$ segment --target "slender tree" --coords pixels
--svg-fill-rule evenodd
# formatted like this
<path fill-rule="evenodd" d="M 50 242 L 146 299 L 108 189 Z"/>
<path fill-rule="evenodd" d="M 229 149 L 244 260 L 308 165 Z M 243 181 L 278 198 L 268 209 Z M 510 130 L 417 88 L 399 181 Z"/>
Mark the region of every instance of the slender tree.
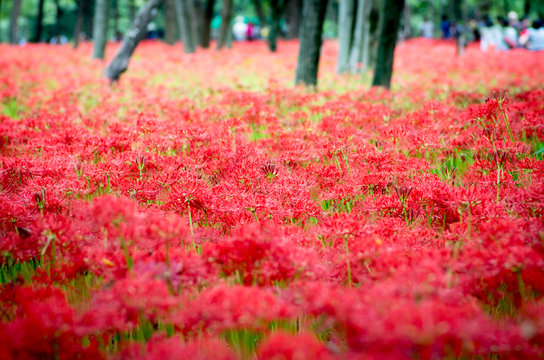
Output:
<path fill-rule="evenodd" d="M 284 11 L 287 4 L 287 0 L 270 0 L 271 14 L 269 27 L 268 40 L 269 48 L 271 52 L 276 52 L 277 48 L 277 37 L 280 31 L 280 22 Z"/>
<path fill-rule="evenodd" d="M 93 59 L 104 59 L 106 43 L 107 43 L 108 20 L 109 6 L 109 0 L 96 0 L 95 9 L 93 29 Z"/>
<path fill-rule="evenodd" d="M 61 7 L 60 4 L 60 0 L 55 0 L 56 11 L 55 18 L 55 23 L 54 34 L 57 39 L 57 41 L 61 33 L 61 20 L 63 12 Z"/>
<path fill-rule="evenodd" d="M 322 42 L 322 34 L 323 26 L 328 0 L 304 0 L 303 7 L 302 23 L 300 35 L 300 46 L 295 80 L 295 84 L 317 85 L 317 77 L 320 53 Z"/>
<path fill-rule="evenodd" d="M 232 34 L 231 27 L 232 14 L 232 10 L 233 0 L 223 0 L 223 6 L 221 16 L 221 25 L 219 31 L 219 35 L 217 43 L 217 49 L 221 49 L 226 45 L 229 40 L 229 33 Z"/>
<path fill-rule="evenodd" d="M 203 14 L 203 8 L 202 3 L 198 0 L 188 0 L 188 7 L 191 19 L 191 27 L 193 39 L 195 46 L 201 43 L 202 27 L 203 17 L 202 12 Z"/>
<path fill-rule="evenodd" d="M 153 10 L 159 6 L 163 0 L 148 0 L 146 4 L 141 8 L 132 25 L 131 29 L 125 36 L 122 44 L 111 63 L 107 67 L 105 71 L 105 75 L 112 82 L 118 81 L 123 72 L 127 70 L 131 56 L 140 41 L 145 37 L 147 26 L 153 17 L 155 12 Z"/>
<path fill-rule="evenodd" d="M 177 41 L 176 34 L 176 14 L 175 9 L 174 0 L 164 0 L 165 30 L 165 42 L 170 45 L 172 45 Z"/>
<path fill-rule="evenodd" d="M 119 5 L 118 0 L 111 0 L 111 6 L 113 25 L 113 31 L 116 38 L 119 33 L 119 21 L 120 17 L 119 10 Z"/>
<path fill-rule="evenodd" d="M 289 2 L 287 18 L 288 28 L 287 38 L 290 39 L 298 38 L 299 34 L 300 22 L 302 11 L 302 0 L 290 0 Z"/>
<path fill-rule="evenodd" d="M 22 0 L 14 0 L 13 3 L 12 11 L 10 16 L 9 37 L 9 42 L 12 44 L 17 44 L 18 42 L 18 20 L 20 11 L 21 1 Z"/>
<path fill-rule="evenodd" d="M 339 47 L 336 72 L 341 74 L 349 70 L 349 56 L 352 46 L 354 38 L 354 28 L 356 7 L 360 7 L 356 4 L 365 0 L 340 0 L 339 5 L 338 32 L 338 39 Z M 355 32 L 359 31 L 362 32 L 362 23 L 360 23 L 361 29 L 355 28 Z M 355 37 L 360 36 L 362 34 L 355 34 Z"/>
<path fill-rule="evenodd" d="M 369 66 L 370 52 L 370 21 L 369 17 L 371 8 L 371 0 L 359 0 L 357 3 L 356 18 L 356 22 L 354 30 L 353 44 L 351 47 L 349 57 L 349 70 L 354 73 L 363 71 Z"/>
<path fill-rule="evenodd" d="M 135 21 L 137 8 L 136 5 L 136 0 L 128 0 L 129 14 L 129 20 L 132 25 Z"/>
<path fill-rule="evenodd" d="M 191 22 L 191 16 L 189 7 L 188 0 L 174 0 L 175 7 L 176 11 L 176 15 L 180 33 L 183 43 L 184 51 L 189 54 L 195 52 L 195 44 Z"/>
<path fill-rule="evenodd" d="M 79 45 L 80 36 L 82 32 L 83 24 L 83 19 L 84 15 L 85 7 L 87 0 L 79 0 L 77 3 L 78 9 L 76 23 L 74 28 L 73 41 L 73 48 L 76 49 Z"/>
<path fill-rule="evenodd" d="M 262 5 L 261 0 L 253 0 L 254 7 L 261 26 L 264 26 L 266 23 L 266 21 L 262 7 Z"/>
<path fill-rule="evenodd" d="M 405 2 L 404 0 L 390 0 L 382 2 L 382 13 L 381 11 L 382 21 L 379 33 L 379 40 L 377 57 L 372 86 L 382 86 L 388 89 L 390 88 L 393 68 L 394 53 L 399 31 L 400 22 Z"/>
<path fill-rule="evenodd" d="M 203 13 L 202 26 L 201 43 L 200 43 L 203 48 L 209 48 L 210 44 L 211 32 L 211 22 L 213 15 L 213 8 L 216 0 L 207 0 L 204 9 Z"/>
<path fill-rule="evenodd" d="M 38 12 L 36 18 L 36 23 L 34 37 L 33 41 L 36 42 L 41 42 L 43 23 L 44 2 L 44 0 L 39 0 L 38 5 Z"/>

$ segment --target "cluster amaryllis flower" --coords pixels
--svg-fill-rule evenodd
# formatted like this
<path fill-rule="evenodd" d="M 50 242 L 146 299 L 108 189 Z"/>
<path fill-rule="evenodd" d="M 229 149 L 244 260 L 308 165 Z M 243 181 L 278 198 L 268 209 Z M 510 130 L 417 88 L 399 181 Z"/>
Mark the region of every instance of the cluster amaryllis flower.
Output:
<path fill-rule="evenodd" d="M 110 87 L 101 77 L 103 63 L 90 60 L 91 44 L 83 44 L 76 52 L 69 46 L 30 45 L 23 47 L 0 46 L 0 174 L 0 359 L 84 358 L 171 359 L 351 359 L 541 358 L 544 354 L 544 151 L 544 66 L 538 54 L 522 51 L 482 53 L 471 45 L 460 59 L 452 42 L 412 40 L 398 46 L 392 92 L 367 88 L 357 76 L 333 74 L 337 44 L 324 42 L 319 91 L 290 86 L 298 43 L 285 41 L 274 56 L 261 43 L 239 44 L 221 53 L 201 49 L 191 56 L 158 42 L 142 42 L 123 81 Z"/>

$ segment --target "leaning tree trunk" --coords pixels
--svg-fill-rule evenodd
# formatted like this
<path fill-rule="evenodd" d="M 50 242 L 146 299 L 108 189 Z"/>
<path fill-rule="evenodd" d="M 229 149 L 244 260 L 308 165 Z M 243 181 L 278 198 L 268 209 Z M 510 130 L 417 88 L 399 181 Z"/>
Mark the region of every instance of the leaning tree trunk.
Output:
<path fill-rule="evenodd" d="M 280 30 L 280 23 L 283 12 L 285 8 L 286 2 L 285 0 L 272 0 L 270 4 L 271 8 L 271 19 L 270 28 L 268 36 L 269 51 L 273 52 L 277 52 L 277 37 Z"/>
<path fill-rule="evenodd" d="M 350 49 L 352 48 L 352 44 L 355 45 L 354 38 L 354 24 L 356 4 L 365 0 L 354 1 L 356 0 L 340 0 L 339 7 L 338 30 L 338 39 L 339 47 L 336 72 L 340 74 L 349 70 L 349 59 Z M 355 39 L 361 35 L 356 33 L 355 35 Z M 361 26 L 360 33 L 362 30 L 362 24 L 356 23 Z M 355 26 L 355 33 L 359 29 Z M 359 16 L 357 16 L 357 20 L 359 20 Z"/>
<path fill-rule="evenodd" d="M 34 36 L 34 42 L 39 42 L 41 41 L 43 22 L 44 2 L 44 0 L 39 0 L 38 7 L 38 13 L 36 19 L 36 24 Z"/>
<path fill-rule="evenodd" d="M 174 45 L 177 39 L 176 34 L 176 16 L 175 9 L 174 0 L 164 0 L 165 30 L 165 42 L 170 45 Z"/>
<path fill-rule="evenodd" d="M 183 43 L 185 53 L 189 54 L 195 52 L 195 44 L 193 36 L 193 30 L 191 24 L 191 16 L 188 4 L 188 0 L 174 0 L 176 11 L 176 15 L 180 33 Z"/>
<path fill-rule="evenodd" d="M 295 84 L 302 84 L 312 86 L 317 85 L 317 77 L 320 53 L 322 42 L 322 34 L 323 26 L 328 0 L 304 0 L 303 8 L 302 25 L 300 35 L 300 46 L 297 65 Z"/>
<path fill-rule="evenodd" d="M 380 30 L 377 59 L 375 69 L 372 86 L 382 86 L 388 89 L 390 88 L 393 68 L 394 53 L 398 36 L 400 23 L 405 1 L 403 0 L 389 0 L 382 3 L 382 15 L 383 19 Z"/>
<path fill-rule="evenodd" d="M 96 0 L 93 30 L 93 59 L 104 59 L 105 48 L 107 41 L 108 22 L 109 2 L 108 0 Z"/>
<path fill-rule="evenodd" d="M 148 24 L 154 16 L 154 9 L 160 5 L 163 0 L 148 0 L 146 4 L 141 8 L 134 22 L 130 31 L 126 35 L 120 48 L 112 61 L 107 67 L 104 74 L 113 82 L 119 80 L 121 74 L 127 70 L 129 64 L 130 58 L 139 42 L 146 36 L 146 29 Z"/>
<path fill-rule="evenodd" d="M 213 8 L 216 0 L 207 0 L 205 8 L 203 12 L 202 27 L 202 31 L 200 39 L 202 43 L 200 43 L 203 48 L 209 48 L 210 44 L 211 34 L 211 22 L 213 15 Z"/>
<path fill-rule="evenodd" d="M 229 32 L 232 34 L 231 26 L 232 10 L 232 0 L 223 0 L 223 6 L 221 16 L 221 24 L 219 32 L 219 35 L 217 43 L 217 49 L 220 49 L 224 47 L 228 40 Z"/>
<path fill-rule="evenodd" d="M 12 12 L 10 16 L 9 37 L 9 42 L 12 44 L 17 44 L 18 42 L 18 21 L 20 10 L 21 0 L 14 0 L 12 10 Z"/>
<path fill-rule="evenodd" d="M 83 25 L 83 17 L 85 5 L 87 0 L 79 0 L 77 6 L 78 4 L 78 9 L 76 23 L 74 28 L 73 41 L 73 47 L 75 50 L 79 46 L 80 36 L 82 31 Z"/>
<path fill-rule="evenodd" d="M 353 44 L 350 49 L 349 62 L 349 68 L 350 72 L 355 73 L 364 71 L 367 68 L 370 56 L 370 21 L 369 17 L 371 8 L 371 0 L 359 0 L 357 3 L 356 24 L 355 24 Z"/>

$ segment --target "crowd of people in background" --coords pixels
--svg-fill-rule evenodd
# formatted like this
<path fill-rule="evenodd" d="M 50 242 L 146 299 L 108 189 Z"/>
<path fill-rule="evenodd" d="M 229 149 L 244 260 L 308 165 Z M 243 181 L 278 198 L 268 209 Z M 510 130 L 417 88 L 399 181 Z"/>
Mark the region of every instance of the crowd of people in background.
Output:
<path fill-rule="evenodd" d="M 515 12 L 510 12 L 506 18 L 500 16 L 494 24 L 490 17 L 485 17 L 479 26 L 481 39 L 481 47 L 482 51 L 487 51 L 490 47 L 494 47 L 500 51 L 505 51 L 516 48 L 525 48 L 529 50 L 536 51 L 544 50 L 544 28 L 542 20 L 537 19 L 531 22 L 530 17 L 525 17 L 520 20 Z"/>
<path fill-rule="evenodd" d="M 517 48 L 524 48 L 533 51 L 540 51 L 544 50 L 544 21 L 539 19 L 532 21 L 527 15 L 520 20 L 517 14 L 513 11 L 508 13 L 507 17 L 499 16 L 496 20 L 496 24 L 489 16 L 485 16 L 481 21 L 471 20 L 468 24 L 468 35 L 475 41 L 480 41 L 480 47 L 483 52 L 493 48 L 499 51 L 505 51 Z M 444 15 L 440 23 L 440 27 L 441 37 L 446 39 L 459 37 L 463 30 L 462 25 L 451 21 Z M 434 23 L 426 17 L 420 27 L 422 37 L 434 38 Z"/>

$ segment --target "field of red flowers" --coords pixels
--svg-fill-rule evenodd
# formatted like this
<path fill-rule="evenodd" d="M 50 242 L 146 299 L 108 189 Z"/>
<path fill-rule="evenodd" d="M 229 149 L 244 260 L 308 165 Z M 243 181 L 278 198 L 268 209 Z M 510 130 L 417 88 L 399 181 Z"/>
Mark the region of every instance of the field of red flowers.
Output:
<path fill-rule="evenodd" d="M 0 359 L 453 359 L 544 358 L 544 66 L 541 55 L 522 51 L 495 53 L 469 48 L 466 57 L 456 58 L 454 44 L 416 40 L 399 45 L 392 93 L 366 87 L 359 75 L 334 75 L 336 43 L 324 43 L 319 90 L 292 87 L 298 44 L 283 42 L 277 54 L 269 54 L 264 44 L 236 44 L 232 51 L 201 51 L 189 57 L 178 48 L 154 42 L 142 44 L 121 82 L 111 86 L 102 78 L 103 63 L 90 61 L 91 45 L 86 43 L 76 51 L 67 46 L 30 45 L 22 48 L 0 45 Z"/>

